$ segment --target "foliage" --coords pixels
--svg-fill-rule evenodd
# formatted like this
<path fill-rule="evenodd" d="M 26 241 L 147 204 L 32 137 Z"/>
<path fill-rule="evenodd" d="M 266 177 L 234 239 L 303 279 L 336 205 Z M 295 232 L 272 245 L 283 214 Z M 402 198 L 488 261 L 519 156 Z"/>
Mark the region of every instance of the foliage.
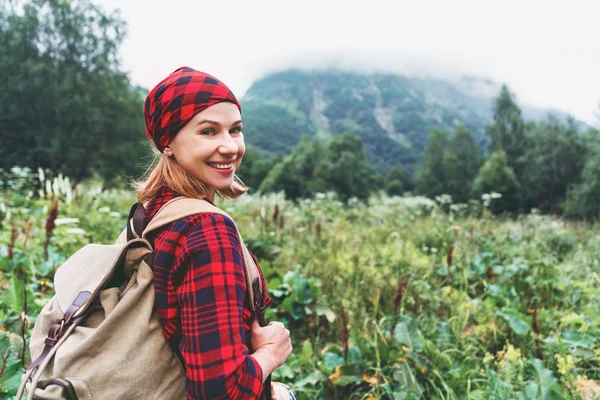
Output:
<path fill-rule="evenodd" d="M 483 158 L 481 150 L 477 145 L 474 137 L 470 130 L 460 124 L 456 128 L 450 141 L 448 150 L 445 153 L 444 163 L 446 171 L 446 185 L 447 189 L 445 193 L 450 194 L 455 202 L 466 203 L 471 197 L 472 184 L 481 166 Z"/>
<path fill-rule="evenodd" d="M 400 166 L 394 166 L 390 168 L 386 177 L 386 181 L 388 184 L 388 188 L 390 183 L 396 182 L 400 184 L 399 186 L 402 190 L 398 192 L 392 193 L 388 190 L 388 194 L 393 195 L 397 195 L 401 194 L 405 191 L 413 191 L 414 187 L 413 179 L 410 173 L 407 169 Z"/>
<path fill-rule="evenodd" d="M 516 104 L 515 97 L 509 90 L 507 86 L 503 84 L 500 93 L 494 102 L 494 110 L 493 123 L 486 126 L 486 133 L 490 140 L 490 153 L 500 151 L 504 151 L 507 158 L 508 164 L 519 177 L 523 169 L 523 156 L 525 153 L 525 124 L 520 107 Z"/>
<path fill-rule="evenodd" d="M 598 224 L 566 221 L 536 214 L 509 219 L 491 217 L 482 203 L 459 207 L 441 196 L 437 201 L 416 197 L 371 197 L 367 204 L 351 200 L 344 204 L 328 193 L 292 202 L 280 194 L 246 196 L 219 204 L 236 219 L 248 245 L 259 258 L 274 304 L 268 309 L 268 319 L 284 321 L 291 329 L 295 352 L 275 374 L 276 379 L 291 384 L 300 399 L 587 399 L 599 394 L 600 286 L 600 233 Z M 13 394 L 30 354 L 22 351 L 37 314 L 52 294 L 52 277 L 57 267 L 79 247 L 89 242 L 112 243 L 125 223 L 126 213 L 135 196 L 128 192 L 100 191 L 98 186 L 89 186 L 73 191 L 65 178 L 50 178 L 22 169 L 14 169 L 14 174 L 4 177 L 4 188 L 0 193 L 0 284 L 3 294 L 0 304 L 0 394 Z M 56 198 L 60 199 L 46 258 L 44 251 L 49 216 Z"/>
<path fill-rule="evenodd" d="M 538 208 L 545 212 L 559 212 L 566 198 L 568 187 L 578 182 L 586 159 L 581 155 L 585 153 L 584 138 L 577 130 L 572 120 L 565 124 L 551 116 L 547 120 L 539 123 L 530 123 L 527 130 L 527 145 L 526 168 L 522 173 L 522 191 L 526 209 Z"/>
<path fill-rule="evenodd" d="M 287 154 L 299 141 L 303 135 L 314 136 L 315 130 L 312 124 L 308 119 L 307 115 L 273 102 L 254 100 L 249 100 L 245 98 L 242 102 L 243 117 L 244 123 L 244 132 L 246 141 L 267 153 L 282 153 Z"/>
<path fill-rule="evenodd" d="M 581 175 L 580 182 L 574 185 L 568 194 L 566 204 L 566 213 L 568 216 L 592 219 L 600 218 L 600 132 L 590 129 L 589 136 L 586 141 L 587 147 L 585 162 Z"/>
<path fill-rule="evenodd" d="M 249 144 L 247 144 L 243 162 L 238 169 L 236 173 L 249 188 L 251 192 L 257 190 L 261 183 L 277 163 L 281 161 L 282 156 L 269 156 L 266 152 L 259 148 Z"/>
<path fill-rule="evenodd" d="M 260 186 L 262 192 L 284 191 L 287 197 L 294 199 L 308 197 L 320 192 L 334 191 L 342 200 L 346 201 L 352 197 L 366 199 L 372 191 L 376 190 L 380 183 L 380 179 L 375 170 L 368 162 L 363 152 L 361 140 L 357 136 L 347 135 L 333 137 L 329 142 L 318 140 L 309 141 L 306 137 L 301 141 L 291 154 L 287 156 L 272 169 Z"/>
<path fill-rule="evenodd" d="M 473 184 L 473 193 L 475 197 L 479 197 L 486 193 L 494 191 L 501 194 L 502 198 L 494 203 L 491 210 L 496 213 L 507 211 L 515 212 L 520 209 L 519 193 L 520 185 L 514 172 L 508 163 L 507 155 L 503 151 L 499 151 L 492 154 L 488 160 L 482 166 Z"/>
<path fill-rule="evenodd" d="M 466 127 L 458 125 L 451 136 L 444 129 L 435 129 L 430 133 L 423 159 L 416 172 L 415 181 L 417 192 L 429 197 L 433 197 L 444 194 L 450 195 L 453 200 L 457 202 L 465 203 L 471 198 L 471 186 L 482 162 L 481 151 L 477 145 L 471 132 Z"/>
<path fill-rule="evenodd" d="M 424 154 L 423 162 L 419 166 L 416 172 L 415 181 L 417 192 L 427 197 L 434 197 L 446 193 L 447 186 L 446 167 L 444 163 L 446 152 L 449 146 L 449 136 L 447 131 L 443 129 L 434 129 L 430 134 Z"/>
<path fill-rule="evenodd" d="M 124 175 L 140 175 L 140 166 L 130 160 L 140 160 L 147 151 L 142 144 L 143 121 L 141 112 L 143 97 L 140 90 L 131 86 L 126 75 L 120 71 L 116 53 L 125 33 L 125 24 L 117 14 L 108 14 L 88 0 L 51 0 L 45 1 L 20 0 L 5 2 L 0 7 L 0 84 L 3 89 L 0 95 L 0 101 L 7 106 L 0 119 L 3 141 L 0 151 L 0 168 L 8 169 L 15 165 L 48 169 L 55 173 L 63 172 L 78 182 L 94 173 L 102 177 L 109 185 Z"/>

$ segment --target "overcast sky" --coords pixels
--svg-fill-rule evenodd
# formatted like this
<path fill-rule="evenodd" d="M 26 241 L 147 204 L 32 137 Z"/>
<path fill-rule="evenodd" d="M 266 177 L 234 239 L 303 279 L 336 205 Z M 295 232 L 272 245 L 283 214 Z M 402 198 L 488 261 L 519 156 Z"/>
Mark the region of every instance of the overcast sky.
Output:
<path fill-rule="evenodd" d="M 121 58 L 134 83 L 150 88 L 179 66 L 187 65 L 212 74 L 225 82 L 239 98 L 254 81 L 267 72 L 290 67 L 340 67 L 371 71 L 375 70 L 438 76 L 473 75 L 507 83 L 521 102 L 533 106 L 558 108 L 597 126 L 600 95 L 600 0 L 545 1 L 529 0 L 477 0 L 345 1 L 321 0 L 279 1 L 189 0 L 93 0 L 107 10 L 121 9 L 121 16 L 128 22 L 128 35 L 121 49 Z"/>

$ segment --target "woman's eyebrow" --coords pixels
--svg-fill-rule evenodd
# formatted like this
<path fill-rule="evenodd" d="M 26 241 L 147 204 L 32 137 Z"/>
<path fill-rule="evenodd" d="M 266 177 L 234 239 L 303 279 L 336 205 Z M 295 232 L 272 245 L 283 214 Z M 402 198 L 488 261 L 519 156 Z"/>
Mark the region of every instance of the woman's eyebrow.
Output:
<path fill-rule="evenodd" d="M 217 122 L 212 120 L 208 120 L 204 119 L 202 120 L 200 120 L 197 124 L 197 126 L 202 124 L 207 123 L 213 125 L 221 125 Z"/>
<path fill-rule="evenodd" d="M 207 123 L 213 125 L 217 125 L 217 126 L 221 125 L 219 122 L 211 120 L 203 119 L 198 122 L 197 125 L 198 126 L 202 124 Z M 231 126 L 232 126 L 243 123 L 242 122 L 242 120 L 238 120 L 231 124 Z"/>

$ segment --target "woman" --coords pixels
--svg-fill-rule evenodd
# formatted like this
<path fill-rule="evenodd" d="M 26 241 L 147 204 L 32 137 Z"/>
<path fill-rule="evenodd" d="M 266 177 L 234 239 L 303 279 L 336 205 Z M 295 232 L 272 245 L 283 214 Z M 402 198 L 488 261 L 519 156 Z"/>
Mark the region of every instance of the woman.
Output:
<path fill-rule="evenodd" d="M 254 318 L 252 308 L 245 296 L 246 287 L 241 246 L 233 221 L 220 214 L 202 213 L 179 220 L 160 230 L 152 236 L 155 252 L 154 273 L 157 311 L 165 337 L 185 366 L 187 398 L 195 399 L 266 399 L 264 381 L 274 370 L 285 362 L 292 349 L 288 330 L 278 321 L 261 328 Z M 152 139 L 161 157 L 144 182 L 137 183 L 138 201 L 146 203 L 148 222 L 164 204 L 176 196 L 203 198 L 213 203 L 216 195 L 228 198 L 237 198 L 248 190 L 234 174 L 242 161 L 245 149 L 240 105 L 227 86 L 212 76 L 184 66 L 175 71 L 157 85 L 147 96 L 144 107 L 147 136 Z M 280 384 L 273 384 L 273 398 L 294 398 L 288 388 Z M 268 307 L 271 301 L 265 293 L 264 301 Z"/>

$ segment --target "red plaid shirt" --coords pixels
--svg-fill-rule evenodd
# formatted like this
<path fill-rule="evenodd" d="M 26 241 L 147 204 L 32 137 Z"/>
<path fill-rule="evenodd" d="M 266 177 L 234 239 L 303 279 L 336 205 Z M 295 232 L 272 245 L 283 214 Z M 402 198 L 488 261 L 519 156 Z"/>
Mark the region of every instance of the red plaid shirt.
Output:
<path fill-rule="evenodd" d="M 180 354 L 186 367 L 186 394 L 189 399 L 264 399 L 261 367 L 250 354 L 246 344 L 249 337 L 253 311 L 246 295 L 246 284 L 241 247 L 233 221 L 223 215 L 211 213 L 202 213 L 179 220 L 159 230 L 152 236 L 155 251 L 154 278 L 157 311 L 165 337 L 174 350 Z M 178 194 L 170 188 L 162 188 L 146 206 L 148 222 L 162 206 Z M 268 306 L 272 302 L 265 292 L 265 301 Z M 264 276 L 260 273 L 264 288 Z"/>

